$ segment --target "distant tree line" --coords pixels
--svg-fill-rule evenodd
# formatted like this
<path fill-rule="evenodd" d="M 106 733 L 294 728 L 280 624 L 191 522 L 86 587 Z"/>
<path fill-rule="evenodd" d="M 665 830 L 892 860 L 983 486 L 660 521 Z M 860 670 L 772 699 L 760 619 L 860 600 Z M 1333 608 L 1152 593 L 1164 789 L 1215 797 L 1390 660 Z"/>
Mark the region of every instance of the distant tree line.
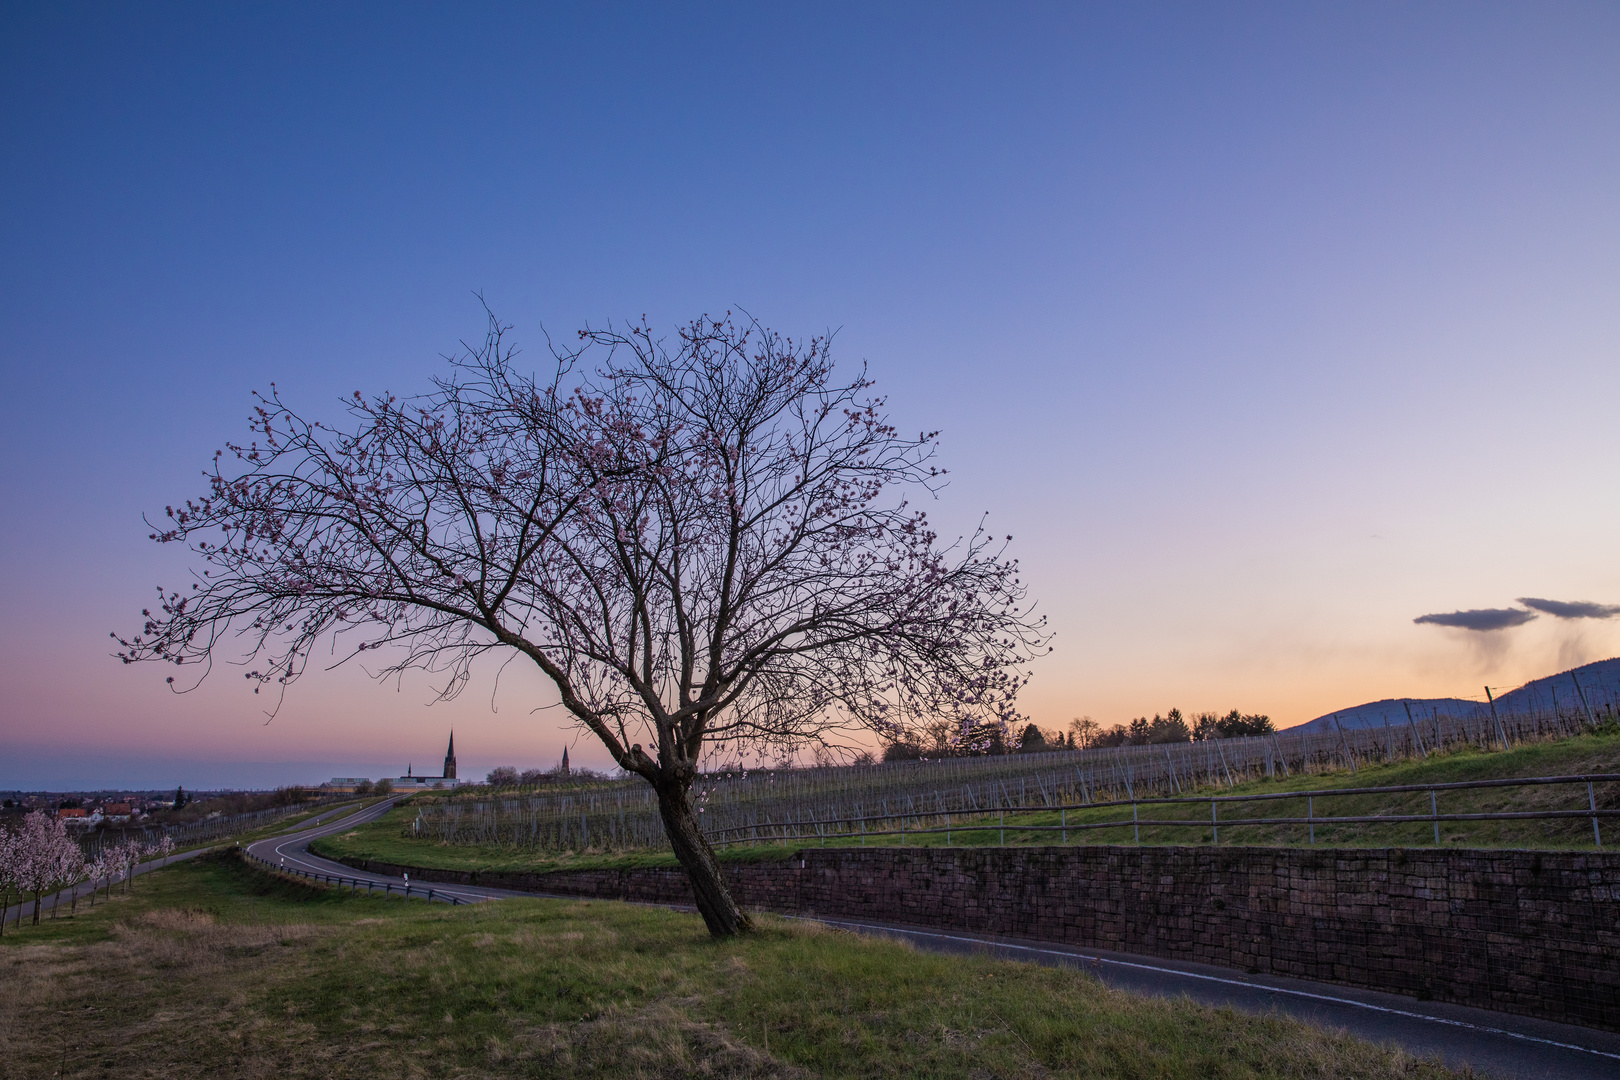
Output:
<path fill-rule="evenodd" d="M 1004 727 L 998 724 L 983 725 L 964 735 L 951 725 L 938 723 L 927 725 L 909 738 L 886 743 L 881 760 L 887 762 L 977 756 L 994 756 L 1019 753 L 1039 753 L 1080 748 L 1072 734 L 1053 729 L 1043 729 L 1031 722 L 1021 729 Z"/>
<path fill-rule="evenodd" d="M 1035 753 L 1066 750 L 1180 743 L 1271 734 L 1275 729 L 1268 715 L 1246 714 L 1235 708 L 1223 715 L 1212 712 L 1199 713 L 1190 720 L 1177 708 L 1171 708 L 1167 714 L 1135 718 L 1127 724 L 1118 724 L 1105 728 L 1089 717 L 1074 718 L 1066 731 L 1043 729 L 1032 722 L 1012 736 L 998 729 L 985 732 L 976 740 L 951 739 L 951 732 L 925 729 L 922 737 L 887 744 L 882 759 L 887 762 L 988 754 Z"/>
<path fill-rule="evenodd" d="M 485 784 L 491 788 L 504 789 L 535 788 L 564 781 L 579 782 L 605 779 L 604 775 L 588 768 L 575 767 L 565 768 L 560 765 L 548 770 L 530 768 L 520 772 L 516 767 L 508 766 L 497 767 L 487 774 Z"/>
<path fill-rule="evenodd" d="M 1148 745 L 1267 735 L 1276 729 L 1267 715 L 1245 714 L 1236 708 L 1223 715 L 1212 712 L 1198 713 L 1190 722 L 1178 708 L 1172 708 L 1163 716 L 1157 714 L 1152 718 L 1138 717 L 1128 723 L 1103 728 L 1087 716 L 1070 722 L 1071 736 L 1079 746 L 1089 748 Z"/>

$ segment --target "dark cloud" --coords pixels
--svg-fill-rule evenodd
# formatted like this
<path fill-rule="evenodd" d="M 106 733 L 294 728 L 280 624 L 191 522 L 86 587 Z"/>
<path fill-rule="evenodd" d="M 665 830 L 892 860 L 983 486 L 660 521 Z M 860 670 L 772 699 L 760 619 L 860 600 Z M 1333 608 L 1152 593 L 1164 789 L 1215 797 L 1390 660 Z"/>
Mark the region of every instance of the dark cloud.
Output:
<path fill-rule="evenodd" d="M 1447 613 L 1426 614 L 1413 620 L 1418 624 L 1430 624 L 1476 631 L 1492 631 L 1519 626 L 1538 617 L 1534 612 L 1518 609 L 1477 609 Z"/>
<path fill-rule="evenodd" d="M 1567 602 L 1535 598 L 1519 598 L 1518 602 L 1528 608 L 1563 619 L 1606 619 L 1620 616 L 1620 606 L 1608 605 L 1585 601 Z"/>

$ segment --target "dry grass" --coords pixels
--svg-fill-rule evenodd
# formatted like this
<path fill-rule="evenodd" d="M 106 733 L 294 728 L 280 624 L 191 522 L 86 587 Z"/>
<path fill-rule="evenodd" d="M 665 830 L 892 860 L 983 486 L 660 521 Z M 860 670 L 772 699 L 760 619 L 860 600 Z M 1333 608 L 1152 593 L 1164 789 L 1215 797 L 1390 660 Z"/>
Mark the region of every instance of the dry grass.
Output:
<path fill-rule="evenodd" d="M 744 940 L 713 942 L 692 915 L 606 903 L 519 900 L 454 909 L 311 889 L 265 877 L 227 860 L 200 860 L 152 874 L 144 891 L 4 941 L 0 964 L 10 1006 L 0 1013 L 0 1078 L 451 1077 L 775 1078 L 824 1077 L 1338 1077 L 1399 1078 L 1453 1076 L 1436 1065 L 1290 1020 L 1125 995 L 1076 972 L 980 958 L 946 958 L 805 923 L 762 918 L 762 931 Z"/>
<path fill-rule="evenodd" d="M 13 1005 L 0 1013 L 0 1077 L 95 1076 L 274 1076 L 276 1066 L 252 1055 L 237 1061 L 236 1048 L 265 1020 L 250 1004 L 268 981 L 297 979 L 299 959 L 316 939 L 334 930 L 304 925 L 221 925 L 209 911 L 171 908 L 131 912 L 127 921 L 110 922 L 100 940 L 21 943 L 0 951 L 0 971 Z M 106 920 L 115 908 L 135 906 L 119 897 L 96 913 Z"/>

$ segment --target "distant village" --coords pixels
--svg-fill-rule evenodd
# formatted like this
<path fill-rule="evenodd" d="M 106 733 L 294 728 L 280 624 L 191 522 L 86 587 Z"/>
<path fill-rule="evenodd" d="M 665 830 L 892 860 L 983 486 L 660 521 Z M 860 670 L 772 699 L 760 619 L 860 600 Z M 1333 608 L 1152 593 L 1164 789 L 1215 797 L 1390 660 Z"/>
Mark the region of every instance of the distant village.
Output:
<path fill-rule="evenodd" d="M 271 791 L 249 792 L 227 790 L 188 792 L 182 786 L 173 791 L 102 790 L 91 792 L 0 792 L 0 820 L 40 810 L 59 818 L 69 829 L 84 832 L 100 829 L 139 826 L 169 826 L 259 810 L 271 805 L 294 804 L 327 795 L 354 794 L 367 795 L 442 790 L 481 784 L 499 787 L 537 786 L 575 775 L 564 747 L 559 765 L 547 770 L 498 767 L 482 780 L 459 778 L 453 732 L 440 770 L 437 775 L 418 773 L 410 762 L 404 775 L 377 779 L 366 777 L 334 777 L 319 785 L 291 785 Z M 595 775 L 585 770 L 585 778 Z"/>

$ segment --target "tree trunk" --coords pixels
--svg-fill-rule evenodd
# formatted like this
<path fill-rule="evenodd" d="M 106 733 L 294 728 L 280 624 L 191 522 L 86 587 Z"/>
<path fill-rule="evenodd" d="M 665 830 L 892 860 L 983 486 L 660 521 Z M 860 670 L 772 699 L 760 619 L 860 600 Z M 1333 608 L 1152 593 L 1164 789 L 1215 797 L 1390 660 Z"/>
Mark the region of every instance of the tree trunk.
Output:
<path fill-rule="evenodd" d="M 676 857 L 690 878 L 697 907 L 713 937 L 728 937 L 754 929 L 751 920 L 738 906 L 725 883 L 713 851 L 700 829 L 697 816 L 690 805 L 687 786 L 677 783 L 655 784 L 662 820 Z"/>

